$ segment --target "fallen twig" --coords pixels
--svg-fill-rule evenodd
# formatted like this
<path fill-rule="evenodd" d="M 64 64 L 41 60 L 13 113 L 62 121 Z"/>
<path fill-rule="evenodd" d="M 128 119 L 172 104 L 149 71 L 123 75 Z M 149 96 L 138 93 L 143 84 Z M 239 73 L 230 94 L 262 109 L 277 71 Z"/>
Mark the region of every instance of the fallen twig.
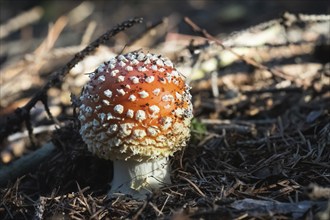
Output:
<path fill-rule="evenodd" d="M 269 201 L 249 199 L 240 200 L 233 202 L 230 206 L 237 211 L 241 211 L 248 212 L 250 216 L 259 217 L 273 215 L 285 214 L 290 213 L 294 219 L 302 218 L 306 213 L 311 208 L 316 205 L 325 209 L 328 201 L 320 202 L 307 201 L 303 201 L 296 203 L 285 203 L 274 201 Z"/>
<path fill-rule="evenodd" d="M 55 153 L 56 149 L 56 147 L 52 144 L 54 143 L 47 143 L 39 149 L 15 161 L 9 165 L 0 167 L 0 187 L 4 186 L 10 181 L 12 181 L 33 170 L 43 161 L 47 158 L 48 158 Z"/>

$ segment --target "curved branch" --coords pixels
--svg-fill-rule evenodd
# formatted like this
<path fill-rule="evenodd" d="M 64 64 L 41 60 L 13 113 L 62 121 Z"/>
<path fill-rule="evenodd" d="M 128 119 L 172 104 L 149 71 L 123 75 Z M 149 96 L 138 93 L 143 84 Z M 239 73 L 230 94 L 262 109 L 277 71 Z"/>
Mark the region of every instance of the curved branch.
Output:
<path fill-rule="evenodd" d="M 84 49 L 78 53 L 64 66 L 58 70 L 53 73 L 48 81 L 31 99 L 26 105 L 21 108 L 16 109 L 14 113 L 5 118 L 0 124 L 0 142 L 4 140 L 8 135 L 19 130 L 23 121 L 29 120 L 30 111 L 35 105 L 39 101 L 47 94 L 48 89 L 52 87 L 61 85 L 64 79 L 67 74 L 76 64 L 82 60 L 88 55 L 94 52 L 96 48 L 108 41 L 111 38 L 121 32 L 135 25 L 135 24 L 142 23 L 143 19 L 141 18 L 134 18 L 123 22 L 112 29 L 108 31 L 102 35 Z"/>

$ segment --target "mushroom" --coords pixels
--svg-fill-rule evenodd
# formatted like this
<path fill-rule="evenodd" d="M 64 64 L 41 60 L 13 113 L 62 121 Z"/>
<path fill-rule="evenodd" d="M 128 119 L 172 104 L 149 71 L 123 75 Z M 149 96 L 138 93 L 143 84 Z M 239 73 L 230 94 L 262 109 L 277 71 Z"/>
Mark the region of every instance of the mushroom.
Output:
<path fill-rule="evenodd" d="M 90 152 L 101 158 L 112 160 L 114 169 L 110 193 L 119 192 L 138 198 L 145 195 L 162 186 L 171 183 L 170 176 L 169 156 L 184 147 L 190 135 L 190 123 L 193 116 L 191 98 L 189 87 L 185 83 L 185 79 L 173 66 L 172 62 L 167 58 L 158 55 L 136 51 L 124 55 L 120 55 L 101 65 L 94 72 L 89 75 L 90 79 L 84 87 L 80 97 L 81 102 L 78 119 L 81 123 L 80 133 Z"/>

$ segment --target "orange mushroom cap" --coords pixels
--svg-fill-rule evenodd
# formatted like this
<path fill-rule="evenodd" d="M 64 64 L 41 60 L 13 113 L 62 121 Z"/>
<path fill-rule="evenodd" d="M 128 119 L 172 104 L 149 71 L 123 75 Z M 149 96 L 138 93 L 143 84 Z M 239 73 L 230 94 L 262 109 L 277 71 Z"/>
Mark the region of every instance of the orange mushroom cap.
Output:
<path fill-rule="evenodd" d="M 90 74 L 90 80 L 84 87 L 80 98 L 79 119 L 81 123 L 80 133 L 89 150 L 101 158 L 126 160 L 131 159 L 140 161 L 169 156 L 186 145 L 186 141 L 190 135 L 190 123 L 192 116 L 192 109 L 190 89 L 185 83 L 185 79 L 174 67 L 170 60 L 161 56 L 140 51 L 136 51 L 124 55 L 120 55 L 101 65 L 94 73 Z"/>

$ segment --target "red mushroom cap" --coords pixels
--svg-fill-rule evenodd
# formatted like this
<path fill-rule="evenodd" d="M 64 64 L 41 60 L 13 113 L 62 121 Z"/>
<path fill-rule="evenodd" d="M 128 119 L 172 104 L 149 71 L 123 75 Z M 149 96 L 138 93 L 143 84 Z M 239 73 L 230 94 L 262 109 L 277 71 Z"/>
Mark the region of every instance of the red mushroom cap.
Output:
<path fill-rule="evenodd" d="M 190 134 L 189 130 L 192 113 L 191 95 L 182 75 L 174 68 L 172 62 L 168 59 L 158 55 L 137 51 L 124 55 L 120 55 L 103 64 L 90 75 L 90 80 L 85 86 L 80 97 L 81 103 L 79 114 L 81 125 L 80 132 L 90 151 L 102 158 L 109 159 L 131 159 L 139 161 L 169 156 L 184 146 Z"/>

